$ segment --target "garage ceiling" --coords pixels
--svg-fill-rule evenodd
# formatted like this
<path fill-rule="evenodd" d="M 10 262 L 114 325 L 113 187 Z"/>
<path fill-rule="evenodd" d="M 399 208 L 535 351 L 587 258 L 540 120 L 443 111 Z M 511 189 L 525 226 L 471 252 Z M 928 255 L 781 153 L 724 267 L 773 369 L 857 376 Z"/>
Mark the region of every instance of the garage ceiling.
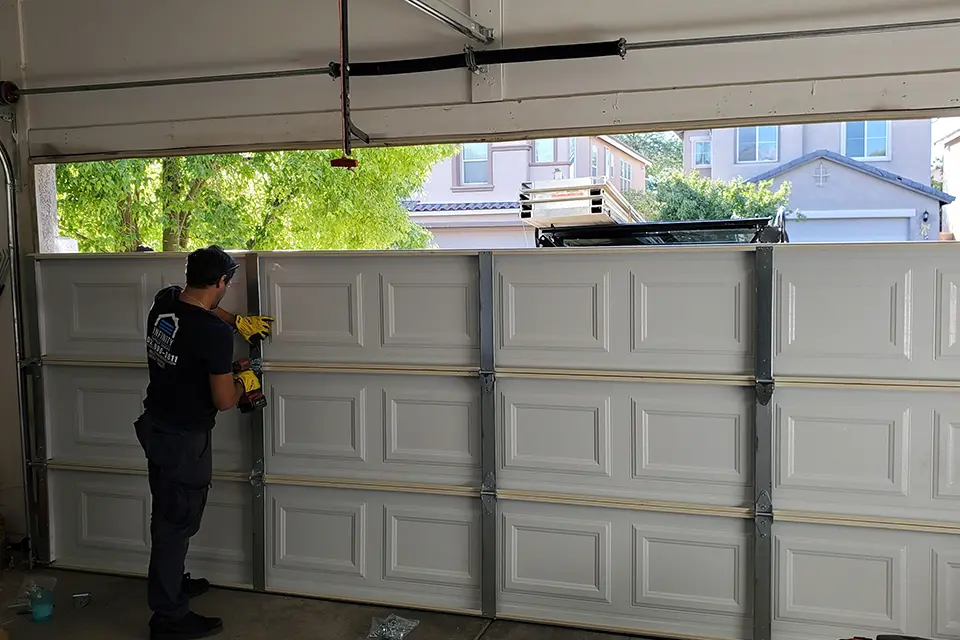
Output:
<path fill-rule="evenodd" d="M 685 128 L 770 119 L 782 122 L 870 113 L 890 118 L 920 111 L 944 114 L 960 108 L 955 88 L 960 82 L 960 26 L 893 33 L 632 52 L 625 61 L 605 59 L 515 65 L 475 76 L 464 70 L 384 78 L 357 78 L 352 84 L 355 121 L 380 144 L 524 136 L 554 132 Z M 337 1 L 276 0 L 270 3 L 228 0 L 150 2 L 146 0 L 24 0 L 0 4 L 0 67 L 3 77 L 24 87 L 131 80 L 323 66 L 337 58 Z M 38 160 L 106 154 L 130 155 L 219 148 L 337 146 L 340 126 L 337 82 L 323 76 L 27 98 L 19 127 L 29 131 L 29 155 Z M 586 3 L 575 0 L 455 0 L 451 3 L 497 30 L 497 46 L 513 47 L 626 38 L 630 42 L 958 18 L 960 13 L 954 0 L 903 2 L 895 0 L 769 0 L 685 0 L 671 3 L 625 0 Z M 471 41 L 399 0 L 365 0 L 351 5 L 351 50 L 356 62 L 457 53 Z"/>

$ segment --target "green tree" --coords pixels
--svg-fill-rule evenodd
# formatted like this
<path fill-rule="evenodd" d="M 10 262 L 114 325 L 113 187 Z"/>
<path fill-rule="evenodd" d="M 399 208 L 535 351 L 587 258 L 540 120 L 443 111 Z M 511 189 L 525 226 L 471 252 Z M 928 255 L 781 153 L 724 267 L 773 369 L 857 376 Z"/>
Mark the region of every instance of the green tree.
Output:
<path fill-rule="evenodd" d="M 775 192 L 771 181 L 752 183 L 739 178 L 727 182 L 710 180 L 695 172 L 687 174 L 672 172 L 661 178 L 655 191 L 642 192 L 632 191 L 625 195 L 631 203 L 648 221 L 672 221 L 767 217 L 774 217 L 781 206 L 786 207 L 789 201 L 790 183 L 782 183 Z"/>
<path fill-rule="evenodd" d="M 433 235 L 412 222 L 401 201 L 409 198 L 425 183 L 434 164 L 456 152 L 455 145 L 356 150 L 359 166 L 354 172 L 331 167 L 330 162 L 340 151 L 286 151 L 127 160 L 58 165 L 57 172 L 61 234 L 76 238 L 82 251 L 132 251 L 141 243 L 169 251 L 187 250 L 212 243 L 235 249 L 297 249 L 301 250 L 422 248 L 429 246 Z"/>
<path fill-rule="evenodd" d="M 654 187 L 661 178 L 674 171 L 682 170 L 683 162 L 683 143 L 679 136 L 671 132 L 659 132 L 657 133 L 638 133 L 624 134 L 617 136 L 621 141 L 651 161 L 652 165 L 647 172 L 649 187 Z"/>

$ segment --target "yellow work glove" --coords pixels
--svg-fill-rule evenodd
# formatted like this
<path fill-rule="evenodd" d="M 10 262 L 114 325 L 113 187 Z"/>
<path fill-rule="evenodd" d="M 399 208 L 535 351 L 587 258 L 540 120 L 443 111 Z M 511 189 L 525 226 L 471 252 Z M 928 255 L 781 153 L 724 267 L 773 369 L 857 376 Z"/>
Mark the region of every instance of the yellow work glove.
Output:
<path fill-rule="evenodd" d="M 246 394 L 261 388 L 260 381 L 254 372 L 250 370 L 244 370 L 234 375 L 234 380 L 240 382 L 244 388 L 244 393 Z"/>
<path fill-rule="evenodd" d="M 235 321 L 235 327 L 238 333 L 249 343 L 254 336 L 258 336 L 264 340 L 271 332 L 271 324 L 275 319 L 265 316 L 241 316 L 237 315 Z"/>

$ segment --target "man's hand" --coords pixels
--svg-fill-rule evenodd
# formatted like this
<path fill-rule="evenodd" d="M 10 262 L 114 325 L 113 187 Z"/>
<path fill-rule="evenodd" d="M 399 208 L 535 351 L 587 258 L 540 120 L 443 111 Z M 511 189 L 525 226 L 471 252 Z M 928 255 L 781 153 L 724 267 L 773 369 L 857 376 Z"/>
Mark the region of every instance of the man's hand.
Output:
<path fill-rule="evenodd" d="M 257 336 L 261 339 L 265 339 L 271 332 L 271 323 L 275 320 L 271 317 L 265 316 L 238 316 L 235 317 L 234 325 L 238 333 L 248 342 L 252 342 L 253 337 Z"/>
<path fill-rule="evenodd" d="M 234 374 L 234 379 L 242 385 L 244 390 L 244 394 L 247 394 L 253 391 L 259 390 L 261 386 L 259 379 L 253 371 L 247 369 Z"/>

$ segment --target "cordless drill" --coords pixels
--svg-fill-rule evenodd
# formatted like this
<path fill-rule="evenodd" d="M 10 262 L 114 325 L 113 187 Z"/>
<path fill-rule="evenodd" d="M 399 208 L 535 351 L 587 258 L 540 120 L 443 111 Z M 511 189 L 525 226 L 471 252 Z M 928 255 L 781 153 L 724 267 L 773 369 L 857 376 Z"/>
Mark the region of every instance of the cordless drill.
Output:
<path fill-rule="evenodd" d="M 240 399 L 237 405 L 241 413 L 249 413 L 258 409 L 262 409 L 268 404 L 261 388 L 244 394 Z M 256 359 L 241 359 L 233 363 L 233 370 L 234 374 L 247 370 L 252 370 L 256 376 L 260 379 L 262 385 L 262 361 L 258 358 Z"/>

